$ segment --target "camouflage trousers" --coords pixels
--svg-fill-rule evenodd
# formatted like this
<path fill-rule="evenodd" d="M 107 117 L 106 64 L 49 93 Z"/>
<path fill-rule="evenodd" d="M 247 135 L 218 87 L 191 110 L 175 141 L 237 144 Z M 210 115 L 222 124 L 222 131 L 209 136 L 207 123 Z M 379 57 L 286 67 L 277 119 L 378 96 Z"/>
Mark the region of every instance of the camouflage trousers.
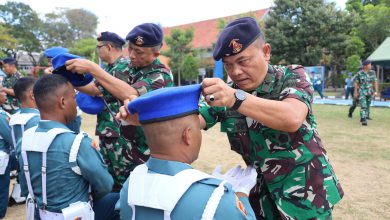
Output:
<path fill-rule="evenodd" d="M 361 108 L 360 113 L 360 119 L 367 118 L 370 116 L 370 107 L 372 99 L 372 96 L 370 95 L 361 95 L 360 97 L 359 95 L 359 100 Z"/>
<path fill-rule="evenodd" d="M 317 219 L 327 220 L 332 219 L 332 213 L 333 205 L 339 201 L 343 195 L 341 187 L 332 176 L 334 174 L 330 165 L 326 162 L 326 158 L 315 158 L 309 163 L 312 167 L 309 171 L 306 166 L 297 167 L 291 171 L 289 175 L 283 180 L 273 183 L 267 183 L 260 171 L 258 174 L 257 185 L 250 191 L 249 200 L 258 220 L 263 219 L 269 220 L 280 219 L 286 220 Z M 319 175 L 323 177 L 323 182 L 319 184 L 315 184 L 316 187 L 321 186 L 321 188 L 313 189 L 308 183 L 313 175 Z M 302 184 L 302 177 L 306 183 L 306 185 Z M 317 196 L 313 190 L 320 192 Z"/>
<path fill-rule="evenodd" d="M 106 164 L 107 164 L 109 173 L 111 174 L 114 180 L 113 192 L 119 192 L 130 173 L 135 167 L 146 162 L 149 157 L 149 151 L 145 152 L 140 152 L 134 144 L 128 141 L 122 137 L 99 137 L 99 143 L 100 151 Z"/>

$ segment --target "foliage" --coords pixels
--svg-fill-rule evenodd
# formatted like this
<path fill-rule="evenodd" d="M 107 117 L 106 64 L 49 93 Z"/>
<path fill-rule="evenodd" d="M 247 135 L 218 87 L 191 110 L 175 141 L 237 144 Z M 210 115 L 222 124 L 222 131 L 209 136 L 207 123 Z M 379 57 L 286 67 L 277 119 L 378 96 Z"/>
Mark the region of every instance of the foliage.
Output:
<path fill-rule="evenodd" d="M 48 46 L 56 46 L 60 45 L 64 47 L 71 47 L 75 41 L 82 39 L 93 38 L 97 27 L 98 20 L 97 16 L 90 12 L 83 9 L 59 9 L 59 11 L 51 13 L 46 14 L 44 23 L 43 28 L 43 38 Z"/>
<path fill-rule="evenodd" d="M 198 75 L 199 62 L 198 59 L 191 54 L 189 54 L 185 56 L 182 67 L 183 77 L 183 79 L 185 75 L 185 79 L 196 79 Z"/>
<path fill-rule="evenodd" d="M 390 13 L 390 0 L 384 0 L 364 1 L 356 0 L 348 0 L 346 4 L 346 8 L 351 14 L 355 14 L 354 22 L 353 25 L 356 26 L 357 36 L 362 40 L 365 45 L 365 52 L 362 56 L 366 58 L 388 37 L 390 36 L 390 21 L 389 17 Z"/>
<path fill-rule="evenodd" d="M 31 58 L 31 60 L 35 66 L 37 62 L 31 54 L 36 51 L 40 51 L 42 48 L 39 37 L 40 35 L 40 28 L 42 23 L 37 14 L 29 5 L 22 3 L 8 1 L 4 5 L 0 5 L 0 19 L 4 26 L 8 29 L 11 36 L 17 40 L 18 44 L 16 50 L 9 49 L 8 52 L 12 52 L 14 57 L 17 50 L 22 50 L 26 51 Z"/>
<path fill-rule="evenodd" d="M 74 45 L 70 48 L 70 53 L 72 53 L 86 58 L 93 61 L 98 62 L 97 57 L 96 45 L 97 43 L 96 39 L 92 38 L 88 38 L 86 39 L 82 39 L 75 42 L 74 41 Z"/>
<path fill-rule="evenodd" d="M 169 65 L 175 77 L 174 78 L 178 83 L 180 85 L 181 78 L 186 79 L 192 79 L 193 71 L 184 71 L 184 61 L 187 60 L 187 64 L 191 66 L 197 71 L 198 69 L 197 65 L 198 61 L 192 61 L 191 59 L 195 59 L 196 54 L 192 49 L 190 45 L 194 36 L 194 29 L 179 30 L 181 29 L 172 29 L 170 36 L 165 36 L 165 41 L 169 49 L 162 54 L 170 58 Z M 187 57 L 192 56 L 192 58 Z"/>
<path fill-rule="evenodd" d="M 334 3 L 326 3 L 322 0 L 303 0 L 299 1 L 275 0 L 274 2 L 275 6 L 270 9 L 269 15 L 265 22 L 266 27 L 265 31 L 268 41 L 272 46 L 272 57 L 271 59 L 273 63 L 297 63 L 305 65 L 316 65 L 320 64 L 323 55 L 328 56 L 328 65 L 342 65 L 347 36 L 350 29 L 349 15 L 342 11 L 336 10 Z"/>
<path fill-rule="evenodd" d="M 355 54 L 356 55 L 351 55 L 351 56 L 347 58 L 345 66 L 346 66 L 346 71 L 349 72 L 356 73 L 358 70 L 360 66 L 360 60 L 361 60 L 360 56 Z"/>
<path fill-rule="evenodd" d="M 12 36 L 9 32 L 9 29 L 3 25 L 0 24 L 0 57 L 9 56 L 11 56 L 17 52 L 15 52 L 17 45 L 17 40 L 14 38 Z"/>

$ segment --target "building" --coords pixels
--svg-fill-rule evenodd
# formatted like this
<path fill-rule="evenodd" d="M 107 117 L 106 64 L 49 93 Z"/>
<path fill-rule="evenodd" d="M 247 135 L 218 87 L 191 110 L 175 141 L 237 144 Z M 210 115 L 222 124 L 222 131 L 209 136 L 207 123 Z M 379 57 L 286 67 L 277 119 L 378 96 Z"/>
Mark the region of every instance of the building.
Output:
<path fill-rule="evenodd" d="M 220 19 L 224 20 L 227 22 L 236 18 L 244 16 L 249 16 L 254 17 L 259 21 L 263 20 L 268 13 L 269 9 L 262 9 L 256 11 L 235 15 L 219 18 L 202 21 L 186 24 L 170 27 L 164 27 L 163 30 L 165 37 L 170 35 L 173 29 L 179 29 L 184 30 L 192 28 L 194 31 L 194 38 L 192 42 L 192 47 L 199 51 L 200 67 L 199 71 L 200 75 L 204 75 L 211 77 L 213 76 L 214 61 L 212 57 L 213 46 L 217 38 L 220 31 L 218 28 L 218 23 Z M 167 51 L 168 47 L 165 41 L 163 46 L 162 51 Z"/>

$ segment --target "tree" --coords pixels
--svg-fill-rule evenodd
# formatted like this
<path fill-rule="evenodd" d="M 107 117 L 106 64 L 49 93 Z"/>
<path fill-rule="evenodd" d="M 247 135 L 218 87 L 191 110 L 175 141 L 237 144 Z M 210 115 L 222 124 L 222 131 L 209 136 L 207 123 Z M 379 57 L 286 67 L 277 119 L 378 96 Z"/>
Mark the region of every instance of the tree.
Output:
<path fill-rule="evenodd" d="M 346 4 L 346 8 L 351 14 L 355 16 L 354 21 L 355 21 L 352 25 L 356 27 L 357 35 L 363 42 L 365 46 L 365 52 L 361 57 L 368 57 L 390 34 L 390 21 L 389 17 L 390 11 L 390 1 L 388 0 L 363 1 L 357 0 L 348 0 Z"/>
<path fill-rule="evenodd" d="M 171 69 L 174 74 L 174 79 L 177 79 L 177 85 L 181 85 L 181 77 L 185 79 L 191 78 L 192 72 L 187 72 L 183 71 L 183 65 L 185 59 L 190 59 L 186 61 L 192 63 L 191 58 L 188 58 L 191 54 L 195 60 L 195 56 L 194 52 L 190 46 L 194 36 L 194 29 L 179 30 L 181 29 L 172 29 L 170 36 L 165 37 L 165 41 L 169 49 L 162 54 L 170 58 L 169 65 Z M 198 68 L 196 66 L 196 71 Z"/>
<path fill-rule="evenodd" d="M 15 54 L 16 54 L 17 40 L 11 35 L 10 34 L 8 28 L 0 24 L 0 56 L 2 57 L 7 56 L 11 56 Z"/>
<path fill-rule="evenodd" d="M 1 21 L 5 27 L 9 30 L 10 35 L 17 40 L 18 44 L 17 48 L 13 52 L 13 56 L 16 56 L 16 50 L 23 50 L 27 52 L 30 57 L 34 67 L 37 63 L 37 62 L 32 54 L 34 52 L 40 51 L 42 48 L 40 41 L 41 27 L 42 23 L 37 14 L 29 5 L 23 3 L 15 2 L 8 2 L 5 4 L 0 6 L 0 17 Z"/>
<path fill-rule="evenodd" d="M 346 66 L 346 70 L 347 72 L 351 72 L 353 73 L 357 72 L 357 71 L 360 66 L 360 62 L 361 64 L 360 60 L 361 60 L 360 56 L 356 55 L 353 55 L 347 58 L 345 66 Z"/>
<path fill-rule="evenodd" d="M 198 75 L 199 62 L 198 59 L 191 54 L 189 54 L 185 56 L 182 67 L 183 78 L 188 79 L 196 79 Z"/>
<path fill-rule="evenodd" d="M 61 8 L 55 12 L 46 14 L 44 24 L 43 26 L 44 32 L 43 38 L 47 47 L 60 45 L 66 47 L 72 47 L 73 43 L 81 39 L 93 38 L 95 36 L 98 20 L 97 16 L 90 12 L 83 9 L 71 9 Z"/>
<path fill-rule="evenodd" d="M 95 62 L 98 62 L 98 58 L 96 48 L 97 41 L 93 38 L 86 38 L 88 39 L 83 39 L 79 40 L 74 43 L 73 47 L 70 48 L 70 52 L 77 55 L 84 57 Z"/>

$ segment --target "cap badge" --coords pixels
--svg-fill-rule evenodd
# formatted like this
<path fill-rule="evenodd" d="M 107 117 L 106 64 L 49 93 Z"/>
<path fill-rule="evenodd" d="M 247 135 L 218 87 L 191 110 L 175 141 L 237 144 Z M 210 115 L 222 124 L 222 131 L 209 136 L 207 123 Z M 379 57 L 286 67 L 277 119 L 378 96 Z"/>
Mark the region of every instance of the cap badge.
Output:
<path fill-rule="evenodd" d="M 235 39 L 231 40 L 231 41 L 229 45 L 229 47 L 232 47 L 233 51 L 231 52 L 235 53 L 239 53 L 240 52 L 242 48 L 242 44 L 241 44 L 236 41 L 239 41 L 239 39 Z"/>
<path fill-rule="evenodd" d="M 144 42 L 143 37 L 139 36 L 138 37 L 137 35 L 135 44 L 140 46 L 144 44 Z"/>

